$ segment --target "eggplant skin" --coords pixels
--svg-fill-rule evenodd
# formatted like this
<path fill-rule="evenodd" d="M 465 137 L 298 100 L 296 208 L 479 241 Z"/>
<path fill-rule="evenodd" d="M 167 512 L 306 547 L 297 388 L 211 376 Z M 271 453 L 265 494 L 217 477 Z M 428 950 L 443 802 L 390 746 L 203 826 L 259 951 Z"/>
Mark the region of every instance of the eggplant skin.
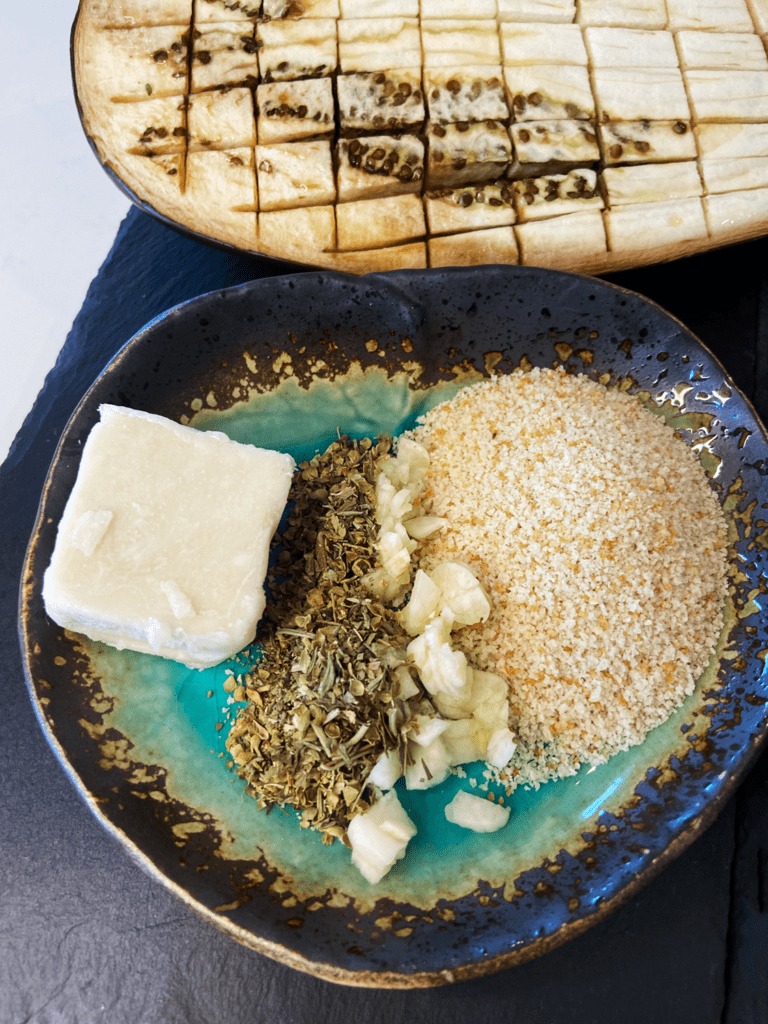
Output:
<path fill-rule="evenodd" d="M 221 247 L 349 273 L 477 263 L 521 263 L 596 274 L 662 262 L 763 235 L 768 229 L 768 65 L 758 35 L 741 26 L 739 37 L 711 34 L 730 25 L 677 26 L 682 67 L 670 65 L 672 33 L 594 25 L 512 23 L 487 19 L 360 18 L 344 21 L 334 0 L 125 0 L 81 0 L 72 33 L 71 55 L 75 95 L 84 131 L 103 168 L 136 205 L 178 230 Z M 638 67 L 601 66 L 630 45 Z M 585 178 L 596 183 L 589 191 L 563 194 L 570 181 Z M 592 140 L 575 155 L 564 152 L 562 139 Z M 413 166 L 402 169 L 398 153 L 422 153 Z M 561 52 L 561 65 L 531 55 Z M 403 190 L 409 201 L 391 202 Z"/>

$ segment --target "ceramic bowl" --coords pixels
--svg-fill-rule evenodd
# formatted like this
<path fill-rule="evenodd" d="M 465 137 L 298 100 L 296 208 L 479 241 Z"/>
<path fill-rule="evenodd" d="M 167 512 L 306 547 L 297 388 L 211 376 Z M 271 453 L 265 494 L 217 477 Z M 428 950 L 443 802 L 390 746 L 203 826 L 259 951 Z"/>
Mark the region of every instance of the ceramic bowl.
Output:
<path fill-rule="evenodd" d="M 21 597 L 20 630 L 30 694 L 46 737 L 96 817 L 146 870 L 223 932 L 258 951 L 326 979 L 356 985 L 409 987 L 441 984 L 483 974 L 531 958 L 571 939 L 623 902 L 688 845 L 714 817 L 752 761 L 766 734 L 766 622 L 760 596 L 764 591 L 768 447 L 763 427 L 714 357 L 673 317 L 634 293 L 586 277 L 531 268 L 487 267 L 352 277 L 326 272 L 263 280 L 196 298 L 154 319 L 122 349 L 84 396 L 64 432 L 48 476 L 25 564 Z M 461 385 L 526 364 L 563 367 L 624 387 L 664 411 L 670 424 L 698 451 L 731 523 L 732 592 L 718 657 L 685 704 L 639 745 L 571 778 L 512 793 L 510 824 L 495 834 L 478 835 L 446 823 L 442 810 L 461 780 L 402 798 L 420 828 L 405 858 L 375 887 L 363 880 L 340 842 L 328 848 L 288 810 L 259 811 L 227 764 L 224 742 L 233 710 L 223 686 L 227 664 L 200 673 L 158 658 L 110 649 L 64 632 L 45 615 L 40 586 L 85 440 L 103 402 L 131 406 L 305 458 L 326 446 L 339 430 L 358 436 L 396 433 Z M 469 772 L 483 784 L 482 764 Z"/>

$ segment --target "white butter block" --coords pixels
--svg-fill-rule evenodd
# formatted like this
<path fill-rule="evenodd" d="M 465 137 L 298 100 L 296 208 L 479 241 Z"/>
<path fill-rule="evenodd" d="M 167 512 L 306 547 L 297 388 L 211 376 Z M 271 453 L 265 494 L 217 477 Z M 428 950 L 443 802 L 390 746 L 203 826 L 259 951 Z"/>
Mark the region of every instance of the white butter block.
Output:
<path fill-rule="evenodd" d="M 291 456 L 232 441 L 222 433 L 197 431 L 160 416 L 110 405 L 101 405 L 99 422 L 92 430 L 85 445 L 76 481 L 63 513 L 51 562 L 44 575 L 43 596 L 47 613 L 59 625 L 115 647 L 157 654 L 198 669 L 226 660 L 252 641 L 265 604 L 264 589 L 270 542 L 285 506 L 295 465 Z"/>

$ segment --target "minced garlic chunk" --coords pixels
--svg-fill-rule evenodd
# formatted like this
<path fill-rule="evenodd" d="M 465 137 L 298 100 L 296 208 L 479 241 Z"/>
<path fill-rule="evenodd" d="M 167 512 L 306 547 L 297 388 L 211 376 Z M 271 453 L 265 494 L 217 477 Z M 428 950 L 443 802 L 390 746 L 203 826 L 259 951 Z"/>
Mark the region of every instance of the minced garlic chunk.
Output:
<path fill-rule="evenodd" d="M 410 587 L 412 571 L 411 557 L 419 542 L 439 530 L 446 522 L 440 517 L 425 517 L 420 514 L 418 506 L 423 488 L 424 475 L 429 465 L 429 457 L 424 447 L 408 438 L 404 438 L 399 442 L 396 455 L 379 461 L 379 473 L 376 485 L 376 515 L 380 528 L 377 544 L 380 566 L 363 578 L 364 585 L 381 599 L 391 603 L 401 600 Z"/>
<path fill-rule="evenodd" d="M 416 833 L 416 828 L 400 803 L 393 789 L 373 803 L 369 810 L 354 817 L 348 826 L 347 835 L 352 848 L 352 861 L 370 883 L 375 885 L 387 873 L 396 862 L 404 857 L 408 842 Z"/>
<path fill-rule="evenodd" d="M 485 833 L 497 831 L 505 825 L 509 819 L 510 811 L 509 807 L 503 807 L 488 800 L 460 791 L 445 808 L 445 816 L 448 821 L 470 830 Z"/>

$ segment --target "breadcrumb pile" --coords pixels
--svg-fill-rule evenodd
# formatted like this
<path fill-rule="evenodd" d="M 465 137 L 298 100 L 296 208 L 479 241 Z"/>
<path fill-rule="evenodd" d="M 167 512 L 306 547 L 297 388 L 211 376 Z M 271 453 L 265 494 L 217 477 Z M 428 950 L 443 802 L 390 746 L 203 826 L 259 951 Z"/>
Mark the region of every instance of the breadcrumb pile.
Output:
<path fill-rule="evenodd" d="M 427 448 L 431 459 L 422 512 L 447 518 L 449 525 L 423 543 L 420 563 L 425 570 L 447 559 L 463 562 L 475 572 L 491 599 L 492 610 L 487 622 L 462 630 L 460 643 L 472 665 L 503 675 L 509 683 L 512 724 L 520 739 L 517 764 L 508 766 L 507 778 L 534 783 L 575 771 L 580 763 L 601 764 L 611 753 L 641 742 L 649 729 L 665 720 L 692 690 L 714 652 L 722 629 L 727 586 L 727 523 L 697 457 L 664 421 L 628 394 L 561 371 L 535 369 L 485 381 L 465 389 L 427 414 L 410 436 Z"/>

